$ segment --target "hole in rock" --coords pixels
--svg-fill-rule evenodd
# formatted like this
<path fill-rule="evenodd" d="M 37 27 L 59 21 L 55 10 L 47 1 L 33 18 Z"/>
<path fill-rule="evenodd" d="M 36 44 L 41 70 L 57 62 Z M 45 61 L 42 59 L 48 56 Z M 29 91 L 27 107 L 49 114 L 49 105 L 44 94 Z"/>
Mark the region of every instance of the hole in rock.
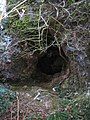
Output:
<path fill-rule="evenodd" d="M 61 73 L 64 69 L 65 71 L 65 69 L 67 65 L 66 59 L 64 54 L 64 56 L 63 57 L 64 52 L 63 54 L 61 50 L 61 54 L 63 55 L 60 55 L 59 48 L 56 46 L 52 46 L 50 47 L 42 54 L 41 55 L 38 59 L 37 67 L 39 71 L 48 75 L 54 75 L 56 73 Z"/>

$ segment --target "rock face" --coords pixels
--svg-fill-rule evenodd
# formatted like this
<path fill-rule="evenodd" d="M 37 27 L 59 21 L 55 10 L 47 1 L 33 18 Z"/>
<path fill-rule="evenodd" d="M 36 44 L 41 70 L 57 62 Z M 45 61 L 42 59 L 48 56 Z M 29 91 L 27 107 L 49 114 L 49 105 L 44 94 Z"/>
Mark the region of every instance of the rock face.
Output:
<path fill-rule="evenodd" d="M 2 43 L 0 47 L 1 51 L 0 58 L 1 59 L 0 64 L 0 69 L 1 73 L 4 77 L 6 80 L 6 82 L 14 83 L 15 82 L 19 82 L 23 83 L 23 82 L 27 81 L 31 83 L 36 82 L 37 84 L 37 80 L 39 82 L 44 82 L 44 81 L 48 82 L 52 81 L 54 76 L 57 74 L 60 76 L 61 76 L 62 72 L 67 71 L 68 66 L 69 64 L 69 60 L 64 51 L 65 48 L 61 46 L 59 47 L 55 45 L 52 45 L 45 50 L 45 51 L 41 53 L 38 51 L 35 52 L 31 55 L 30 53 L 29 46 L 28 46 L 24 43 L 20 43 L 18 47 L 18 45 L 14 46 L 15 42 L 17 42 L 13 40 L 13 39 L 8 36 L 3 35 L 2 37 L 3 37 Z M 50 33 L 49 33 L 47 38 L 49 42 L 48 41 L 48 45 L 55 39 L 53 35 L 52 37 Z M 28 49 L 29 50 L 25 52 L 26 49 Z M 59 80 L 58 78 L 57 82 Z M 4 48 L 3 46 L 4 44 Z M 3 34 L 3 31 L 2 32 Z"/>
<path fill-rule="evenodd" d="M 62 73 L 66 71 L 67 71 L 69 64 L 69 60 L 68 62 L 67 56 L 63 55 L 62 50 L 60 54 L 59 49 L 57 46 L 52 46 L 50 47 L 44 52 L 40 54 L 40 53 L 38 54 L 37 52 L 32 55 L 30 55 L 30 53 L 25 54 L 24 56 L 21 54 L 20 54 L 15 57 L 16 56 L 12 56 L 12 61 L 10 65 L 9 63 L 9 67 L 7 69 L 8 77 L 7 79 L 11 81 L 9 82 L 17 82 L 15 81 L 19 82 L 23 83 L 23 82 L 27 81 L 31 83 L 33 83 L 33 81 L 37 83 L 37 81 L 40 82 L 50 82 L 52 81 L 54 76 L 57 74 L 59 75 L 57 76 L 61 76 Z"/>
<path fill-rule="evenodd" d="M 41 42 L 42 53 L 35 52 L 35 51 L 38 46 L 37 45 L 35 40 L 35 42 L 29 41 L 25 41 L 23 42 L 18 40 L 20 48 L 20 52 L 18 48 L 14 48 L 15 52 L 16 51 L 16 49 L 18 54 L 14 53 L 11 58 L 11 63 L 9 62 L 3 63 L 4 68 L 2 72 L 2 73 L 5 77 L 11 81 L 23 82 L 24 81 L 28 80 L 30 83 L 36 81 L 60 81 L 66 79 L 70 72 L 69 69 L 69 61 L 67 55 L 70 58 L 72 73 L 75 75 L 71 75 L 70 82 L 68 79 L 68 82 L 75 83 L 77 83 L 78 87 L 78 89 L 81 85 L 82 89 L 85 84 L 87 75 L 86 67 L 87 57 L 86 52 L 87 44 L 89 40 L 89 24 L 88 26 L 89 20 L 89 6 L 88 2 L 82 1 L 78 4 L 74 4 L 72 5 L 65 8 L 67 10 L 63 10 L 61 6 L 54 5 L 56 6 L 45 4 L 43 9 L 42 7 L 42 14 L 44 19 L 45 17 L 47 22 L 48 17 L 46 16 L 51 15 L 51 18 L 48 23 L 49 27 L 49 30 L 46 29 L 42 31 L 44 33 L 41 37 L 43 38 Z M 62 47 L 58 48 L 54 45 L 63 43 L 63 40 L 67 42 L 66 48 Z M 30 38 L 30 36 L 34 34 L 31 32 L 26 32 L 24 37 Z M 56 14 L 53 14 L 52 11 L 53 11 L 60 14 L 55 17 Z M 31 48 L 33 52 L 34 50 L 34 54 L 31 55 Z M 20 27 L 19 33 L 21 33 L 21 29 L 22 23 Z M 69 56 L 65 51 L 70 52 Z M 72 85 L 71 83 L 72 88 L 76 88 Z M 81 18 L 85 17 L 84 18 L 86 19 L 79 19 Z M 71 13 L 75 12 L 75 15 Z M 69 15 L 70 13 L 71 17 L 70 19 Z M 38 36 L 37 32 L 33 31 L 37 34 Z M 13 29 L 17 28 L 17 26 Z M 50 33 L 50 34 L 47 33 L 51 32 Z M 11 51 L 13 51 L 12 48 Z M 26 28 L 28 27 L 27 25 Z M 82 85 L 83 82 L 83 87 Z"/>

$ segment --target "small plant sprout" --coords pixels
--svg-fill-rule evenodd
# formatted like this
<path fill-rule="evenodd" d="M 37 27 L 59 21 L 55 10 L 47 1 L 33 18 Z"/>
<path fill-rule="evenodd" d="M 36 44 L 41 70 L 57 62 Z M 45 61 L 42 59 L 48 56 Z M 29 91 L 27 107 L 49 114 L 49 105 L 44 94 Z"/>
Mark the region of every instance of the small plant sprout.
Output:
<path fill-rule="evenodd" d="M 19 16 L 20 20 L 24 20 L 23 19 L 25 13 L 25 10 L 23 8 L 19 13 L 19 10 L 17 8 L 16 10 Z"/>

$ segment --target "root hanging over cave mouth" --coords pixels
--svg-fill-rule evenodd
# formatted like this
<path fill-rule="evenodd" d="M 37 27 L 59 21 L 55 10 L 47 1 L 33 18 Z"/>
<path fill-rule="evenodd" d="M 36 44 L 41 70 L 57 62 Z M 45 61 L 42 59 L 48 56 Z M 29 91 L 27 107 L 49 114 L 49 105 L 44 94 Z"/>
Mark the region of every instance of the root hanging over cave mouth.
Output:
<path fill-rule="evenodd" d="M 57 73 L 60 73 L 66 69 L 67 65 L 67 56 L 65 56 L 64 51 L 61 51 L 61 56 L 60 53 L 58 46 L 53 46 L 49 47 L 44 53 L 42 53 L 38 59 L 37 67 L 40 72 L 45 74 L 48 75 L 53 75 Z"/>

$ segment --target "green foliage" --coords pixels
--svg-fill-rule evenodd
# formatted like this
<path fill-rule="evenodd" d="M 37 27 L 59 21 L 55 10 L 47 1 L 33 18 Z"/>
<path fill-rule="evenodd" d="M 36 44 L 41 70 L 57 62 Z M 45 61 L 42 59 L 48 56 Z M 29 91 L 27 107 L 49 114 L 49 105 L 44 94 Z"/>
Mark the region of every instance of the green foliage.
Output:
<path fill-rule="evenodd" d="M 68 0 L 69 4 L 71 4 L 75 2 L 75 0 Z"/>
<path fill-rule="evenodd" d="M 11 104 L 15 98 L 15 94 L 11 91 L 0 85 L 0 115 L 6 111 Z"/>
<path fill-rule="evenodd" d="M 19 0 L 8 0 L 8 4 L 13 4 L 17 2 Z"/>
<path fill-rule="evenodd" d="M 67 99 L 60 99 L 60 111 L 55 113 L 55 114 L 50 115 L 47 119 L 48 120 L 90 120 L 90 113 L 89 115 L 90 111 L 90 97 L 89 96 L 81 95 L 76 98 L 70 99 L 71 100 Z"/>
<path fill-rule="evenodd" d="M 90 120 L 90 96 L 88 96 L 84 94 L 85 95 L 78 95 L 78 97 L 72 99 L 68 99 L 62 98 L 60 100 L 60 108 L 57 112 L 51 113 L 52 114 L 48 116 L 45 120 L 85 120 Z M 39 114 L 36 116 L 37 115 L 26 118 L 26 120 L 35 120 L 33 119 L 40 120 L 44 120 L 45 119 L 41 117 L 43 116 L 42 115 L 41 113 L 39 116 Z"/>
<path fill-rule="evenodd" d="M 13 36 L 18 36 L 16 37 L 20 39 L 18 40 L 25 40 L 23 39 L 27 40 L 29 37 L 29 40 L 33 38 L 30 36 L 33 36 L 34 39 L 34 36 L 33 35 L 38 35 L 38 32 L 37 34 L 36 29 L 38 29 L 39 19 L 39 5 L 36 4 L 35 6 L 34 3 L 35 0 L 31 0 L 24 3 L 24 4 L 19 6 L 18 8 L 17 6 L 17 10 L 16 10 L 12 12 L 11 11 L 10 17 L 9 17 L 5 27 L 7 27 L 4 29 L 8 32 L 6 33 L 9 34 Z M 12 0 L 11 0 L 9 4 L 12 5 L 10 6 L 12 7 L 7 9 L 11 9 L 15 6 L 14 3 L 16 2 L 17 4 L 18 1 L 18 0 L 17 1 L 17 2 L 15 1 L 12 2 Z M 25 12 L 22 18 L 21 17 L 19 13 L 22 12 L 22 8 Z M 18 3 L 19 4 L 21 2 Z"/>
<path fill-rule="evenodd" d="M 21 39 L 25 38 L 25 34 L 32 31 L 29 29 L 33 26 L 34 27 L 38 24 L 35 22 L 31 22 L 29 16 L 25 16 L 22 21 L 18 19 L 14 20 L 16 19 L 11 19 L 8 24 L 8 27 L 10 24 L 11 28 L 10 30 L 9 28 L 10 33 L 15 34 L 17 30 L 17 36 Z"/>
<path fill-rule="evenodd" d="M 49 120 L 68 120 L 68 113 L 64 112 L 59 112 L 61 113 L 57 112 L 56 113 L 51 115 L 46 119 Z"/>

